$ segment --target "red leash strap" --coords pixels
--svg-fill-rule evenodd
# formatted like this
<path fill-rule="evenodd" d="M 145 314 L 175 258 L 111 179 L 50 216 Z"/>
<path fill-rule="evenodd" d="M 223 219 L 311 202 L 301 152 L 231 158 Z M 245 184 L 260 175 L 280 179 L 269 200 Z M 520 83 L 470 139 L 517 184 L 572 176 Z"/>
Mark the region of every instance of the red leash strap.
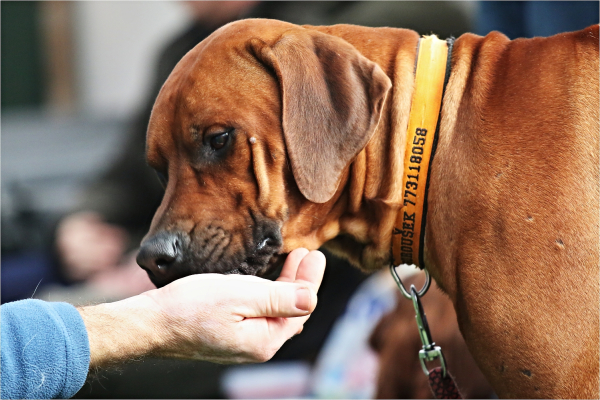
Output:
<path fill-rule="evenodd" d="M 441 367 L 436 367 L 429 371 L 428 378 L 429 384 L 433 394 L 436 399 L 463 399 L 463 398 L 450 374 L 447 371 L 445 377 Z"/>

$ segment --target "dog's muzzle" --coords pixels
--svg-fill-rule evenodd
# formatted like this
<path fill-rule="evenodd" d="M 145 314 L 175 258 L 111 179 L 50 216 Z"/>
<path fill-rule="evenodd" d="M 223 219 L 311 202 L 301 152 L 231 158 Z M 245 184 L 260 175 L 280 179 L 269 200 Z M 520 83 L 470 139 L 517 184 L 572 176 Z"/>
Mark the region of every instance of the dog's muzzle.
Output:
<path fill-rule="evenodd" d="M 208 273 L 262 275 L 269 272 L 281 263 L 282 258 L 280 254 L 283 244 L 279 226 L 273 223 L 262 223 L 254 226 L 249 234 L 242 240 L 237 241 L 226 231 L 217 227 L 209 226 L 200 233 L 191 235 L 185 232 L 177 231 L 161 231 L 143 241 L 136 259 L 137 263 L 147 272 L 152 282 L 159 288 L 177 279 L 191 274 Z"/>

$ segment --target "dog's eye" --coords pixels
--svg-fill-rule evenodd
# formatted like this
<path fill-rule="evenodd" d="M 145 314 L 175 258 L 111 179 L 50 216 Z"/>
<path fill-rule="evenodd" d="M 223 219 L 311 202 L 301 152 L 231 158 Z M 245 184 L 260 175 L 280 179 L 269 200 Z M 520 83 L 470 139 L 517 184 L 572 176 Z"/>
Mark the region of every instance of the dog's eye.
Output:
<path fill-rule="evenodd" d="M 155 171 L 161 184 L 164 190 L 165 189 L 166 189 L 168 183 L 168 179 L 166 175 L 161 172 L 157 171 Z"/>
<path fill-rule="evenodd" d="M 227 143 L 229 139 L 230 133 L 231 132 L 226 132 L 213 136 L 210 140 L 210 144 L 213 149 L 218 150 L 224 147 Z"/>

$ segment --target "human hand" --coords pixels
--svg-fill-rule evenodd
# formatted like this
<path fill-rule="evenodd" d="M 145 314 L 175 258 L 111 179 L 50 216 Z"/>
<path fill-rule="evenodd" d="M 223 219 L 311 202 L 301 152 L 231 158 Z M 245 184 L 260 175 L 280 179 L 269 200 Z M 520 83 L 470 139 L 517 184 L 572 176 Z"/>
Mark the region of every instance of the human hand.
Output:
<path fill-rule="evenodd" d="M 56 246 L 64 267 L 66 276 L 73 280 L 84 280 L 99 272 L 113 267 L 118 264 L 126 248 L 128 239 L 126 231 L 118 226 L 105 223 L 98 214 L 90 212 L 82 212 L 67 216 L 60 223 L 57 230 Z"/>
<path fill-rule="evenodd" d="M 325 266 L 325 257 L 318 251 L 309 252 L 305 249 L 297 249 L 289 254 L 279 278 L 274 282 L 251 276 L 206 274 L 189 276 L 175 281 L 168 285 L 119 302 L 79 309 L 88 331 L 91 353 L 91 367 L 101 366 L 106 364 L 149 355 L 205 360 L 222 363 L 262 362 L 270 359 L 289 338 L 301 331 L 304 323 L 316 306 L 316 294 L 322 280 Z"/>
<path fill-rule="evenodd" d="M 325 257 L 319 251 L 309 252 L 305 249 L 297 249 L 288 256 L 279 279 L 274 282 L 252 276 L 228 276 L 215 274 L 193 275 L 176 281 L 156 291 L 147 292 L 157 303 L 162 311 L 164 320 L 172 335 L 168 341 L 171 345 L 159 350 L 162 355 L 180 358 L 195 358 L 222 363 L 263 362 L 269 360 L 288 339 L 301 331 L 304 323 L 316 306 L 317 298 L 316 294 L 324 273 Z"/>

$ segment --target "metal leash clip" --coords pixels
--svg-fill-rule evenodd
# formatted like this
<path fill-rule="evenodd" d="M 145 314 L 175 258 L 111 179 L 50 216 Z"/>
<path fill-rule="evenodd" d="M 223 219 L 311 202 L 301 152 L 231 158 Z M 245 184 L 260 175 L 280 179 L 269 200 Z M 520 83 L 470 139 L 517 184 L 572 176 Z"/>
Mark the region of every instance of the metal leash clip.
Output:
<path fill-rule="evenodd" d="M 419 332 L 423 347 L 419 352 L 419 357 L 423 370 L 426 375 L 429 375 L 429 370 L 426 365 L 427 362 L 431 362 L 437 359 L 440 360 L 443 376 L 446 377 L 446 364 L 441 347 L 435 345 L 435 342 L 432 341 L 431 335 L 425 313 L 424 313 L 420 299 L 414 285 L 411 285 L 411 294 L 413 305 L 415 309 L 417 323 Z"/>
<path fill-rule="evenodd" d="M 421 340 L 423 345 L 419 353 L 419 357 L 422 368 L 425 374 L 430 375 L 426 363 L 439 359 L 441 366 L 443 375 L 445 378 L 447 374 L 446 363 L 441 348 L 435 344 L 432 340 L 427 319 L 422 306 L 420 299 L 428 290 L 431 282 L 429 273 L 425 269 L 426 281 L 422 289 L 417 292 L 414 285 L 410 285 L 410 295 L 406 290 L 394 266 L 390 265 L 390 270 L 395 281 L 403 295 L 407 298 L 412 300 L 415 311 L 417 324 Z"/>

